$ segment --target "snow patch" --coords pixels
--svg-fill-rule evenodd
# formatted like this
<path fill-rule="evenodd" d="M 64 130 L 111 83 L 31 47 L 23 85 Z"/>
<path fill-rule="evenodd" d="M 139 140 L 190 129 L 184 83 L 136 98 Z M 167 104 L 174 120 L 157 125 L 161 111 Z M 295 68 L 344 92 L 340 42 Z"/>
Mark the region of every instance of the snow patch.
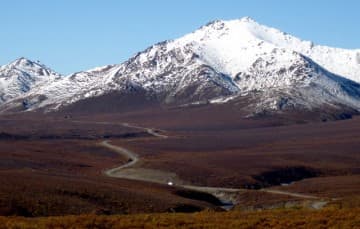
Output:
<path fill-rule="evenodd" d="M 226 103 L 238 97 L 238 95 L 232 95 L 234 96 L 222 97 L 210 100 L 210 103 L 215 104 L 221 104 Z"/>

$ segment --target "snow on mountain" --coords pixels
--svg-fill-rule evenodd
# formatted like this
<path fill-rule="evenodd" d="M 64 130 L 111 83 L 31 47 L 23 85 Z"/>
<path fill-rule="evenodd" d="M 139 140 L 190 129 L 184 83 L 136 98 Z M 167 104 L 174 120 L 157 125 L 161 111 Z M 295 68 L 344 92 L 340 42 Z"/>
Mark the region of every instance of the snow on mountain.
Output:
<path fill-rule="evenodd" d="M 52 83 L 44 85 L 36 85 L 33 89 L 9 102 L 6 106 L 15 106 L 26 101 L 29 110 L 44 107 L 51 110 L 84 99 L 116 91 L 123 92 L 141 90 L 158 99 L 161 103 L 182 105 L 189 103 L 196 103 L 209 101 L 215 103 L 228 102 L 234 99 L 240 99 L 244 96 L 253 95 L 253 104 L 249 104 L 249 109 L 256 112 L 264 109 L 279 110 L 291 107 L 310 109 L 323 106 L 329 106 L 338 108 L 347 107 L 360 110 L 360 85 L 360 50 L 348 50 L 316 45 L 308 41 L 304 41 L 276 29 L 267 27 L 259 24 L 247 17 L 238 20 L 224 21 L 219 20 L 210 23 L 187 35 L 175 40 L 158 43 L 139 53 L 122 64 L 106 66 L 56 79 Z"/>
<path fill-rule="evenodd" d="M 44 86 L 38 86 L 33 89 L 28 93 L 21 96 L 16 99 L 19 101 L 25 101 L 28 105 L 28 110 L 33 110 L 37 108 L 49 106 L 56 110 L 59 106 L 72 103 L 85 98 L 99 95 L 110 88 L 107 87 L 107 79 L 106 75 L 111 74 L 112 66 L 107 66 L 99 68 L 94 69 L 84 72 L 80 72 L 58 78 L 57 78 L 48 85 Z"/>
<path fill-rule="evenodd" d="M 311 110 L 315 108 L 322 108 L 329 107 L 340 110 L 345 108 L 360 110 L 360 84 L 332 73 L 328 71 L 307 57 L 293 51 L 291 58 L 288 54 L 286 60 L 278 61 L 282 58 L 275 59 L 271 56 L 265 55 L 261 57 L 246 71 L 237 75 L 235 81 L 247 95 L 252 92 L 261 96 L 252 104 L 250 104 L 257 113 L 267 109 L 274 110 L 280 110 L 290 108 L 297 108 Z"/>
<path fill-rule="evenodd" d="M 0 67 L 0 105 L 5 102 L 12 99 L 24 94 L 28 92 L 33 88 L 41 86 L 46 86 L 47 83 L 51 82 L 55 79 L 61 76 L 47 67 L 38 62 L 34 62 L 24 58 L 20 58 L 9 64 Z"/>
<path fill-rule="evenodd" d="M 248 17 L 239 20 L 223 21 L 219 20 L 212 22 L 196 31 L 181 38 L 174 41 L 171 46 L 176 47 L 185 44 L 192 43 L 196 47 L 195 51 L 199 54 L 202 59 L 219 71 L 233 76 L 245 70 L 260 57 L 265 54 L 271 53 L 275 49 L 282 49 L 291 50 L 303 54 L 319 64 L 326 69 L 336 74 L 346 77 L 360 83 L 360 66 L 359 62 L 360 50 L 348 50 L 316 45 L 309 41 L 303 41 L 298 38 L 282 32 L 276 29 L 261 25 Z"/>

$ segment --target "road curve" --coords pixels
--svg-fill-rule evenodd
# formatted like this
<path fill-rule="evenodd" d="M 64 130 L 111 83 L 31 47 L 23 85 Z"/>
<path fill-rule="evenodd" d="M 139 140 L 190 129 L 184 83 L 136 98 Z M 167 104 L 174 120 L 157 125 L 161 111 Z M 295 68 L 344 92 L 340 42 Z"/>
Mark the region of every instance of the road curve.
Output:
<path fill-rule="evenodd" d="M 160 133 L 155 130 L 156 129 L 151 128 L 143 127 L 127 123 L 108 122 L 98 121 L 85 121 L 77 120 L 73 120 L 70 122 L 77 123 L 90 124 L 109 125 L 118 125 L 131 128 L 140 130 L 144 131 L 153 136 L 158 138 L 162 138 L 164 139 L 168 138 L 168 136 Z"/>
<path fill-rule="evenodd" d="M 110 142 L 106 140 L 106 141 L 101 142 L 100 145 L 109 149 L 112 151 L 117 153 L 127 158 L 128 160 L 128 162 L 120 166 L 110 169 L 109 169 L 104 172 L 105 174 L 106 175 L 110 177 L 117 177 L 113 174 L 115 174 L 121 170 L 135 165 L 139 160 L 138 156 L 132 152 L 122 147 L 113 145 L 109 143 Z"/>
<path fill-rule="evenodd" d="M 117 174 L 122 170 L 132 167 L 138 163 L 140 159 L 138 155 L 130 150 L 116 145 L 112 145 L 109 140 L 106 140 L 102 142 L 101 141 L 100 145 L 128 159 L 127 163 L 121 165 L 117 167 L 106 170 L 104 173 L 107 176 L 115 178 L 120 178 Z M 233 203 L 235 193 L 247 191 L 249 190 L 245 189 L 216 187 L 199 186 L 191 185 L 174 184 L 175 187 L 179 187 L 209 193 L 217 197 L 225 203 Z M 318 200 L 319 201 L 314 201 L 314 208 L 319 209 L 323 207 L 328 202 L 319 200 L 320 198 L 315 196 L 297 193 L 283 191 L 270 189 L 262 189 L 258 191 L 269 193 L 283 195 L 306 199 Z M 141 130 L 145 131 L 149 134 L 155 137 L 165 139 L 169 137 L 158 132 L 153 129 L 134 125 L 127 123 L 95 122 L 101 124 L 110 125 L 114 125 L 114 124 Z M 167 183 L 161 180 L 148 179 L 144 177 L 129 177 L 125 176 L 121 176 L 121 178 L 146 182 L 152 182 L 166 185 Z"/>
<path fill-rule="evenodd" d="M 119 166 L 105 171 L 104 174 L 110 177 L 116 178 L 120 178 L 117 174 L 122 170 L 129 168 L 135 165 L 140 160 L 137 154 L 129 150 L 119 146 L 113 145 L 107 140 L 100 143 L 102 146 L 107 148 L 112 151 L 117 153 L 122 156 L 128 158 L 128 162 Z M 179 187 L 199 191 L 206 192 L 216 196 L 224 202 L 229 202 L 229 198 L 224 198 L 224 193 L 228 194 L 233 195 L 239 192 L 249 191 L 246 189 L 215 187 L 202 186 L 190 185 L 174 184 L 175 187 Z M 258 191 L 269 193 L 289 196 L 306 199 L 320 199 L 315 196 L 283 191 L 270 189 L 262 189 Z M 166 185 L 167 183 L 160 180 L 149 179 L 142 177 L 131 177 L 121 176 L 121 178 L 140 181 L 157 183 Z"/>
<path fill-rule="evenodd" d="M 303 194 L 290 192 L 277 190 L 271 189 L 262 189 L 258 190 L 260 191 L 273 194 L 286 195 L 290 196 L 295 197 L 306 199 L 318 199 L 318 197 L 310 195 Z"/>
<path fill-rule="evenodd" d="M 162 138 L 165 139 L 169 137 L 166 135 L 161 134 L 155 131 L 154 129 L 150 128 L 142 127 L 134 125 L 132 125 L 128 123 L 123 123 L 121 124 L 125 127 L 128 127 L 136 129 L 144 130 L 145 131 L 149 134 L 153 136 L 158 138 Z"/>

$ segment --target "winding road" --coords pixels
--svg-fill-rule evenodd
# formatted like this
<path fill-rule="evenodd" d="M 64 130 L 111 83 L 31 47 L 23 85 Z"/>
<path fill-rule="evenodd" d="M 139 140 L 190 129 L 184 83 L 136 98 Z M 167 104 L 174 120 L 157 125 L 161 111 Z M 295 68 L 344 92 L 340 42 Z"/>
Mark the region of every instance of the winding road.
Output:
<path fill-rule="evenodd" d="M 169 179 L 172 180 L 175 175 L 169 172 L 148 169 L 134 168 L 132 173 L 128 173 L 140 160 L 138 155 L 130 150 L 122 147 L 111 144 L 109 140 L 106 140 L 100 143 L 100 145 L 112 151 L 117 153 L 123 157 L 128 158 L 128 162 L 117 167 L 105 171 L 104 175 L 115 178 L 123 178 L 133 180 L 163 184 L 168 184 Z M 228 188 L 187 185 L 176 182 L 171 184 L 172 186 L 188 189 L 209 193 L 215 196 L 227 205 L 232 205 L 236 204 L 236 194 L 240 192 L 249 191 L 246 189 Z M 315 209 L 319 209 L 326 205 L 327 201 L 320 200 L 320 198 L 315 196 L 297 193 L 283 191 L 270 189 L 262 189 L 258 191 L 274 194 L 283 195 L 305 199 L 313 200 L 311 206 Z M 122 123 L 121 125 L 145 131 L 152 136 L 164 139 L 169 137 L 154 130 L 154 129 L 137 126 L 126 123 Z M 152 172 L 154 176 L 149 177 Z"/>
<path fill-rule="evenodd" d="M 132 166 L 136 164 L 139 160 L 138 156 L 132 152 L 122 147 L 113 145 L 110 144 L 109 141 L 104 141 L 100 143 L 103 147 L 105 147 L 129 159 L 127 163 L 112 169 L 107 170 L 104 172 L 107 176 L 112 177 L 117 177 L 113 175 L 117 173 L 121 170 Z"/>
<path fill-rule="evenodd" d="M 155 137 L 161 138 L 165 139 L 169 137 L 166 135 L 161 134 L 157 132 L 155 132 L 157 131 L 151 128 L 142 127 L 134 125 L 132 125 L 128 123 L 122 123 L 123 126 L 132 128 L 146 131 L 149 134 Z"/>
<path fill-rule="evenodd" d="M 178 187 L 209 193 L 215 196 L 224 203 L 226 203 L 228 210 L 229 202 L 231 206 L 236 203 L 236 197 L 237 193 L 247 191 L 247 189 L 226 188 L 218 187 L 212 187 L 189 185 L 183 184 L 182 180 L 177 180 L 176 174 L 164 171 L 138 168 L 133 168 L 140 160 L 138 155 L 130 150 L 116 145 L 113 145 L 107 140 L 100 143 L 100 145 L 128 159 L 128 162 L 117 167 L 106 170 L 104 174 L 109 177 L 118 178 L 163 184 L 166 185 L 171 181 L 171 185 Z M 310 208 L 318 209 L 323 208 L 328 202 L 316 196 L 284 191 L 271 189 L 260 189 L 259 192 L 264 192 L 274 194 L 283 195 L 310 200 L 311 200 Z M 157 138 L 165 139 L 169 137 L 156 130 L 127 123 L 110 122 L 88 121 L 73 120 L 74 123 L 83 123 L 107 125 L 119 125 L 144 131 Z"/>

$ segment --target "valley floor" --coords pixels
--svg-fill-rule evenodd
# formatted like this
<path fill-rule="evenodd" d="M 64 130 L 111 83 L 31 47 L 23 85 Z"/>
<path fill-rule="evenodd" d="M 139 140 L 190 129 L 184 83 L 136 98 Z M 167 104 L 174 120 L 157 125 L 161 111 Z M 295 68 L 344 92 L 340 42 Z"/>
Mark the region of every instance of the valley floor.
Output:
<path fill-rule="evenodd" d="M 182 122 L 166 124 L 154 121 L 151 125 L 135 115 L 130 117 L 45 117 L 0 117 L 0 215 L 9 216 L 0 218 L 0 225 L 17 228 L 67 227 L 77 224 L 84 227 L 91 227 L 96 224 L 106 227 L 132 228 L 172 226 L 182 228 L 226 228 L 230 225 L 248 227 L 271 227 L 288 228 L 294 226 L 307 228 L 352 227 L 357 228 L 359 221 L 360 191 L 360 160 L 358 135 L 360 128 L 360 118 L 336 122 L 281 125 L 251 120 L 240 120 L 233 126 L 229 126 L 229 122 L 219 122 L 212 127 L 204 125 L 191 129 L 191 122 L 185 127 Z M 144 182 L 140 179 L 129 180 L 131 171 L 140 172 L 149 175 L 149 171 L 157 171 L 156 176 L 165 178 L 162 182 Z M 208 192 L 235 204 L 234 210 L 223 213 L 214 197 L 196 191 Z M 127 178 L 117 172 L 127 169 Z M 199 212 L 194 214 L 179 214 L 179 212 Z M 173 186 L 165 185 L 168 181 L 174 182 Z M 192 192 L 186 189 L 191 186 Z M 61 217 L 51 216 L 74 215 Z M 126 151 L 124 155 L 118 153 Z"/>

